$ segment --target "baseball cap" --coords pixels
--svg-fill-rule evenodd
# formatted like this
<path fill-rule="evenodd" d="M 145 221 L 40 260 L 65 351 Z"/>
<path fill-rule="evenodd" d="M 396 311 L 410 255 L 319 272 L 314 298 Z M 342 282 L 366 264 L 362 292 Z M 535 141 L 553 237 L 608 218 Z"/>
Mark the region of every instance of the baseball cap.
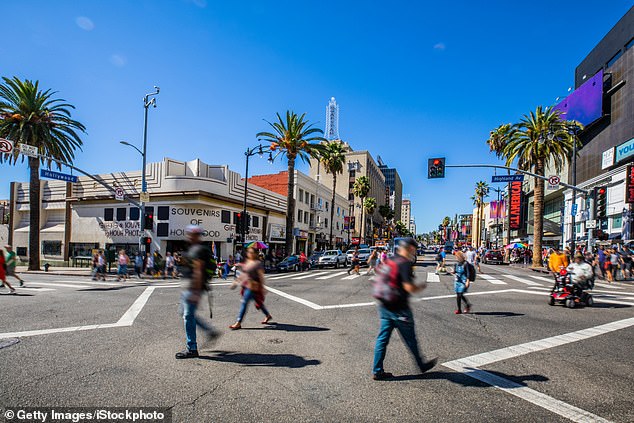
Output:
<path fill-rule="evenodd" d="M 409 246 L 418 247 L 418 243 L 412 238 L 410 237 L 406 237 L 408 238 L 404 238 L 399 241 L 399 247 L 405 247 Z"/>

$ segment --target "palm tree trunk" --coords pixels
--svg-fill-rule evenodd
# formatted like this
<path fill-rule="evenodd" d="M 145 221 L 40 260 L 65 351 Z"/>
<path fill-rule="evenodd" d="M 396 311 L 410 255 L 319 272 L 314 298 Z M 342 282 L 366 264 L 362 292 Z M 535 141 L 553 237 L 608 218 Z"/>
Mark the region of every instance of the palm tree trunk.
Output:
<path fill-rule="evenodd" d="M 40 190 L 39 167 L 39 159 L 31 157 L 28 160 L 30 172 L 29 193 L 29 222 L 30 226 L 29 231 L 29 270 L 40 270 Z"/>
<path fill-rule="evenodd" d="M 364 205 L 363 207 L 364 198 L 361 198 L 361 212 L 360 227 L 359 240 L 359 244 L 361 244 L 365 231 L 364 212 Z"/>
<path fill-rule="evenodd" d="M 539 178 L 535 178 L 534 199 L 534 235 L 533 258 L 533 267 L 542 267 L 542 247 L 543 225 L 543 213 L 544 205 L 543 201 L 544 197 L 544 180 Z M 537 175 L 544 176 L 544 165 L 543 161 L 539 160 L 536 165 L 535 172 Z"/>
<path fill-rule="evenodd" d="M 333 238 L 334 215 L 336 196 L 336 191 L 337 173 L 333 171 L 333 178 L 332 199 L 331 203 L 330 226 L 330 230 L 329 237 L 330 249 L 334 249 Z"/>
<path fill-rule="evenodd" d="M 287 257 L 294 252 L 293 231 L 295 210 L 294 187 L 295 183 L 294 179 L 295 157 L 288 157 L 288 181 L 287 200 L 286 223 L 285 245 Z"/>

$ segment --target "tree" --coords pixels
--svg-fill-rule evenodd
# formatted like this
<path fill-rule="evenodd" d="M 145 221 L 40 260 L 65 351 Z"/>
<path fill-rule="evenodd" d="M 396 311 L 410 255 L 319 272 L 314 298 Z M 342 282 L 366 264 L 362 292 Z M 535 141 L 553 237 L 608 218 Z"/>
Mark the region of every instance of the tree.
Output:
<path fill-rule="evenodd" d="M 568 130 L 571 124 L 583 130 L 583 125 L 577 122 L 562 120 L 559 111 L 550 107 L 539 106 L 535 111 L 523 116 L 520 122 L 513 126 L 514 132 L 502 150 L 501 157 L 505 158 L 507 167 L 517 160 L 517 167 L 544 177 L 547 164 L 551 163 L 559 174 L 565 163 L 569 164 L 574 150 L 574 145 L 581 146 L 579 139 Z M 544 180 L 540 178 L 535 178 L 534 197 L 534 226 L 533 267 L 540 267 L 542 262 L 542 246 L 544 199 Z"/>
<path fill-rule="evenodd" d="M 378 208 L 380 216 L 383 218 L 382 227 L 381 229 L 384 230 L 384 228 L 390 220 L 394 218 L 394 210 L 388 205 L 382 205 Z"/>
<path fill-rule="evenodd" d="M 486 142 L 489 147 L 491 152 L 495 153 L 498 158 L 504 157 L 503 151 L 510 140 L 514 135 L 516 131 L 515 127 L 509 123 L 510 124 L 503 124 L 491 131 L 489 138 Z"/>
<path fill-rule="evenodd" d="M 44 91 L 39 88 L 39 81 L 21 80 L 16 77 L 11 79 L 4 77 L 0 89 L 0 136 L 14 141 L 16 146 L 23 143 L 37 148 L 39 154 L 72 164 L 75 149 L 81 149 L 82 143 L 79 133 L 85 133 L 84 125 L 70 117 L 74 106 L 54 97 L 58 93 L 49 89 Z M 46 162 L 50 168 L 51 162 L 43 157 L 28 157 L 28 164 L 30 172 L 29 189 L 29 270 L 40 270 L 40 190 L 39 167 Z M 13 153 L 2 155 L 0 161 L 15 163 L 19 156 L 17 147 Z"/>
<path fill-rule="evenodd" d="M 353 194 L 361 199 L 362 205 L 370 190 L 370 182 L 368 176 L 359 176 L 355 181 L 353 187 Z M 361 226 L 359 235 L 360 237 L 360 244 L 362 239 L 364 239 L 364 228 L 365 226 L 363 218 L 364 218 L 364 209 L 362 206 L 361 213 Z"/>
<path fill-rule="evenodd" d="M 405 236 L 409 231 L 406 225 L 401 221 L 397 221 L 395 225 L 395 231 L 397 235 L 398 236 Z"/>
<path fill-rule="evenodd" d="M 449 227 L 451 223 L 451 220 L 449 216 L 445 216 L 447 217 L 444 217 L 442 222 L 441 225 L 443 228 L 443 238 L 445 238 L 445 240 L 448 240 L 447 229 L 448 225 Z"/>
<path fill-rule="evenodd" d="M 293 250 L 293 236 L 292 232 L 294 224 L 295 208 L 294 188 L 295 182 L 295 162 L 298 157 L 305 162 L 309 162 L 310 157 L 318 159 L 325 146 L 318 143 L 326 140 L 322 137 L 313 134 L 324 134 L 321 129 L 313 127 L 305 118 L 305 113 L 300 116 L 289 110 L 286 114 L 285 120 L 277 113 L 277 122 L 265 121 L 273 128 L 274 132 L 262 132 L 255 134 L 257 138 L 270 142 L 270 149 L 277 152 L 275 156 L 281 155 L 285 156 L 288 162 L 288 181 L 285 242 L 286 254 L 291 254 Z"/>
<path fill-rule="evenodd" d="M 368 216 L 372 216 L 374 213 L 376 209 L 376 199 L 372 197 L 369 197 L 364 200 L 363 205 L 364 210 L 366 211 Z"/>
<path fill-rule="evenodd" d="M 489 187 L 487 183 L 483 181 L 476 182 L 475 195 L 477 199 L 478 214 L 477 229 L 478 227 L 477 236 L 477 242 L 473 245 L 478 248 L 482 241 L 482 223 L 484 207 L 484 198 L 488 197 L 489 193 Z"/>
<path fill-rule="evenodd" d="M 330 248 L 334 248 L 333 237 L 333 228 L 336 194 L 337 174 L 343 173 L 343 170 L 345 162 L 345 146 L 341 141 L 337 140 L 326 143 L 321 155 L 320 160 L 324 166 L 326 173 L 330 173 L 333 177 L 331 209 L 330 218 L 330 232 L 329 236 Z"/>

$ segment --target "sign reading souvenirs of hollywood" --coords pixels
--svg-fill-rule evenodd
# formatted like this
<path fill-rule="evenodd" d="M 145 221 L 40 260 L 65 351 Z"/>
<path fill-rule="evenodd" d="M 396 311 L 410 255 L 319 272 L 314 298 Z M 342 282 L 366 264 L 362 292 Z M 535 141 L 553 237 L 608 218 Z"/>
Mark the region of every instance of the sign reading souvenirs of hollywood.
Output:
<path fill-rule="evenodd" d="M 170 206 L 169 215 L 169 228 L 167 236 L 168 239 L 185 239 L 185 230 L 188 225 L 195 225 L 200 226 L 203 230 L 203 240 L 225 241 L 233 235 L 236 235 L 235 223 L 222 223 L 221 218 L 221 209 L 196 206 Z M 249 232 L 246 237 L 248 241 L 262 240 L 262 229 L 259 227 L 255 228 L 251 224 Z M 262 222 L 262 218 L 260 216 L 260 226 Z M 235 212 L 231 211 L 232 215 Z"/>

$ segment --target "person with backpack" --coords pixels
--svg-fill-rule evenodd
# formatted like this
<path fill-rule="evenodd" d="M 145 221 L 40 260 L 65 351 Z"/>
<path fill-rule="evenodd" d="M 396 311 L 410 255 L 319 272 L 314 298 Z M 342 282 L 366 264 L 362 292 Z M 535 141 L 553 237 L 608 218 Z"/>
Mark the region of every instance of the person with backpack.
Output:
<path fill-rule="evenodd" d="M 426 285 L 415 286 L 413 267 L 417 252 L 417 242 L 412 238 L 403 238 L 400 243 L 394 257 L 388 259 L 378 267 L 374 281 L 374 291 L 373 296 L 378 300 L 377 305 L 380 318 L 380 329 L 377 337 L 374 351 L 373 374 L 373 380 L 384 380 L 394 377 L 391 373 L 385 372 L 383 365 L 388 344 L 393 330 L 397 329 L 418 365 L 422 374 L 436 366 L 437 359 L 425 360 L 420 352 L 416 336 L 413 316 L 408 300 L 410 295 L 424 289 Z"/>
<path fill-rule="evenodd" d="M 457 261 L 454 272 L 455 276 L 454 289 L 456 294 L 457 308 L 454 312 L 456 314 L 469 313 L 471 310 L 471 304 L 464 295 L 467 291 L 472 281 L 475 280 L 475 267 L 466 260 L 464 253 L 460 252 L 456 252 L 455 254 Z M 465 302 L 465 308 L 462 312 L 462 302 Z"/>
<path fill-rule="evenodd" d="M 216 338 L 220 335 L 210 326 L 196 316 L 196 311 L 202 295 L 209 289 L 208 282 L 208 269 L 211 258 L 211 250 L 201 243 L 202 230 L 199 226 L 191 225 L 186 228 L 186 235 L 190 244 L 188 251 L 183 256 L 182 272 L 184 277 L 182 284 L 181 302 L 180 311 L 183 317 L 186 336 L 186 349 L 175 354 L 176 359 L 185 359 L 199 357 L 198 350 L 196 328 L 201 327 L 205 332 L 209 341 Z"/>
<path fill-rule="evenodd" d="M 235 330 L 241 329 L 241 323 L 246 313 L 247 307 L 251 300 L 255 301 L 256 308 L 262 311 L 265 317 L 261 322 L 263 324 L 268 324 L 272 318 L 264 303 L 265 289 L 264 285 L 265 281 L 263 263 L 259 261 L 255 249 L 250 247 L 246 251 L 246 261 L 240 265 L 241 269 L 240 276 L 237 282 L 230 287 L 234 289 L 237 285 L 241 285 L 241 291 L 242 297 L 241 306 L 235 323 L 229 326 L 230 329 Z"/>

